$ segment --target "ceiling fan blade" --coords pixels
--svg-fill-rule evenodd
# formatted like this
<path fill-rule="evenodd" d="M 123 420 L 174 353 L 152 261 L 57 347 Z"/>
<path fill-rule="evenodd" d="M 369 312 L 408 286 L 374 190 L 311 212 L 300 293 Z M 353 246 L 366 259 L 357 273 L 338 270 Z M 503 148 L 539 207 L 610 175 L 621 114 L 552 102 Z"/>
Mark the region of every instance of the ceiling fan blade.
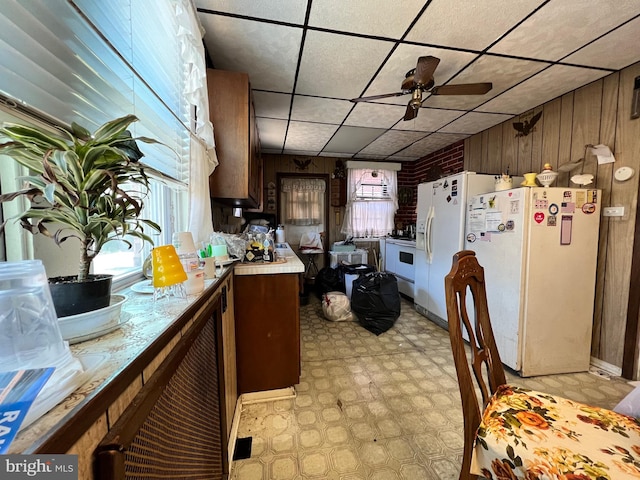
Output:
<path fill-rule="evenodd" d="M 437 86 L 430 90 L 431 95 L 481 95 L 486 93 L 492 89 L 492 83 L 488 82 L 486 83 L 460 84 Z"/>
<path fill-rule="evenodd" d="M 419 107 L 415 107 L 411 102 L 407 105 L 407 107 L 403 120 L 406 121 L 414 119 L 417 116 Z"/>
<path fill-rule="evenodd" d="M 440 59 L 436 57 L 430 56 L 422 56 L 424 57 L 419 57 L 416 68 L 414 76 L 414 83 L 420 85 L 427 85 L 433 78 L 433 74 L 439 63 Z"/>
<path fill-rule="evenodd" d="M 401 86 L 401 90 L 405 91 L 406 90 L 410 90 L 414 88 L 415 86 L 414 79 L 414 75 L 408 75 L 403 81 Z"/>
<path fill-rule="evenodd" d="M 355 103 L 360 102 L 372 101 L 373 100 L 381 99 L 405 95 L 405 92 L 398 92 L 394 93 L 384 94 L 366 97 L 362 97 L 351 99 L 350 101 Z"/>

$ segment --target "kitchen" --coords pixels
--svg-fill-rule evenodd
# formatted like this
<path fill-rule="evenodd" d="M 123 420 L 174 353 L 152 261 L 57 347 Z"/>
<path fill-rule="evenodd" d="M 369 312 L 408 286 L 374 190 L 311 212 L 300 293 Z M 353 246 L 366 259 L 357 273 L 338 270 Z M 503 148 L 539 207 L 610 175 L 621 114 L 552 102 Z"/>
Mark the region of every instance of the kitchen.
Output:
<path fill-rule="evenodd" d="M 409 159 L 395 158 L 403 164 L 398 174 L 398 186 L 411 188 L 414 193 L 409 202 L 400 205 L 395 219 L 401 228 L 416 223 L 417 186 L 438 171 L 449 174 L 464 170 L 493 173 L 509 170 L 515 174 L 541 171 L 543 163 L 552 162 L 556 167 L 584 158 L 583 172 L 597 174 L 597 187 L 603 189 L 603 205 L 625 206 L 624 217 L 603 219 L 600 236 L 600 250 L 592 356 L 617 371 L 625 370 L 629 378 L 637 377 L 637 352 L 625 353 L 626 332 L 634 336 L 639 304 L 631 293 L 639 287 L 633 282 L 639 248 L 635 247 L 635 205 L 637 197 L 637 176 L 626 182 L 615 181 L 613 174 L 620 164 L 638 170 L 639 122 L 630 119 L 634 80 L 640 73 L 634 59 L 623 59 L 620 67 L 606 67 L 611 71 L 595 70 L 597 77 L 582 79 L 583 83 L 532 103 L 513 113 L 523 122 L 532 119 L 534 112 L 543 111 L 541 123 L 528 136 L 517 136 L 512 124 L 516 119 L 508 115 L 485 128 L 481 126 L 450 143 L 435 136 L 427 154 L 416 153 Z M 288 113 L 265 113 L 256 99 L 256 112 L 262 152 L 262 176 L 258 176 L 262 186 L 258 210 L 269 209 L 269 184 L 278 185 L 278 174 L 326 175 L 329 184 L 338 159 L 349 153 L 328 149 L 320 155 L 309 155 L 311 148 L 293 143 L 291 154 L 270 146 L 270 137 L 286 131 Z M 348 79 L 364 82 L 361 89 L 352 95 L 327 95 L 334 98 L 342 98 L 341 109 L 349 98 L 396 91 L 402 77 L 394 76 L 373 91 L 364 91 L 370 75 L 343 65 L 339 72 L 326 77 L 337 86 L 349 71 Z M 339 231 L 344 218 L 344 207 L 328 205 L 326 247 L 343 238 Z M 608 144 L 616 155 L 616 165 L 597 165 L 596 158 L 585 151 L 585 144 Z M 220 47 L 222 59 L 215 59 L 216 48 L 208 48 L 215 66 L 226 70 L 249 71 L 244 65 L 231 69 L 234 56 Z M 214 227 L 233 222 L 233 213 L 229 207 L 213 203 Z M 253 96 L 277 102 L 283 86 L 258 88 Z M 249 22 L 258 12 L 249 10 L 217 15 L 240 22 Z M 414 66 L 417 57 L 413 49 L 402 58 L 402 75 Z M 370 112 L 362 122 L 369 133 L 378 133 L 386 127 L 367 125 L 376 114 Z M 325 122 L 317 122 L 315 133 L 326 132 L 317 143 L 324 146 L 329 128 Z M 400 97 L 394 107 L 396 120 L 402 116 L 407 97 Z M 286 22 L 303 25 L 303 16 L 295 20 L 282 20 L 271 27 L 292 28 Z M 231 43 L 238 41 L 236 30 L 220 28 Z M 202 1 L 200 14 L 203 18 L 216 8 Z M 321 37 L 329 34 L 327 26 L 318 26 L 313 32 Z M 314 94 L 305 90 L 299 101 L 313 102 Z M 428 118 L 426 103 L 415 122 Z M 568 185 L 569 175 L 565 174 L 558 179 L 558 185 Z M 637 22 L 637 12 L 628 16 L 630 28 Z M 304 170 L 293 160 L 310 160 Z M 259 57 L 266 59 L 278 56 L 274 53 L 267 56 L 261 48 Z M 314 137 L 313 132 L 300 130 L 300 136 Z M 443 57 L 440 72 L 446 72 L 447 60 Z M 343 125 L 353 134 L 355 126 L 347 122 Z M 310 77 L 301 77 L 299 83 L 301 89 Z M 496 78 L 478 78 L 474 80 L 499 82 Z M 375 247 L 377 242 L 365 241 L 361 245 Z M 413 4 L 413 16 L 423 5 Z M 253 83 L 261 78 L 258 74 L 249 76 Z M 289 11 L 300 15 L 300 9 L 292 6 Z M 323 2 L 313 2 L 310 6 L 323 7 Z M 452 133 L 443 132 L 443 138 L 453 138 Z M 269 118 L 277 120 L 270 125 L 263 122 Z M 251 65 L 255 58 L 243 59 Z M 363 151 L 362 159 L 371 158 Z M 206 31 L 208 19 L 202 20 Z M 261 25 L 267 26 L 271 23 L 265 20 Z M 471 27 L 466 32 L 478 30 Z M 311 104 L 306 109 L 315 110 Z"/>

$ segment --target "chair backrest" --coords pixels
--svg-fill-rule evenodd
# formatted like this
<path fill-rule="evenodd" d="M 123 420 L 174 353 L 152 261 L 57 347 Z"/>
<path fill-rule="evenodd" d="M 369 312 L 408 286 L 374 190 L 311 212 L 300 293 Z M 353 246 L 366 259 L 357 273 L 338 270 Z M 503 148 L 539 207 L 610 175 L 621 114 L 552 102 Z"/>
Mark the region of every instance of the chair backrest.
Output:
<path fill-rule="evenodd" d="M 497 350 L 491 326 L 486 296 L 484 269 L 479 264 L 473 251 L 465 250 L 455 253 L 451 270 L 445 278 L 445 290 L 449 333 L 459 385 L 464 418 L 464 452 L 461 479 L 476 478 L 469 473 L 472 448 L 483 410 L 490 397 L 499 386 L 506 383 L 504 369 Z M 471 364 L 467 355 L 463 333 L 463 329 L 467 332 L 471 349 Z M 473 304 L 472 316 L 468 310 L 469 304 Z M 480 403 L 476 388 L 480 390 L 482 398 Z"/>

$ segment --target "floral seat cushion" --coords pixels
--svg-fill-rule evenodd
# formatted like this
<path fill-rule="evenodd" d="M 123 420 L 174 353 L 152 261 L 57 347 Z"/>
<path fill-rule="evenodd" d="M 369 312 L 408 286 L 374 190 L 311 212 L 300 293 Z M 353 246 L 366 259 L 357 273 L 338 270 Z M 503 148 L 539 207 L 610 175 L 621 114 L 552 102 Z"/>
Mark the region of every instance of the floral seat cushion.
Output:
<path fill-rule="evenodd" d="M 579 403 L 560 397 L 503 384 L 494 394 L 485 410 L 478 430 L 471 467 L 472 473 L 491 479 L 509 479 L 524 478 L 528 480 L 540 479 L 569 480 L 640 479 L 640 423 L 637 419 L 608 410 Z"/>

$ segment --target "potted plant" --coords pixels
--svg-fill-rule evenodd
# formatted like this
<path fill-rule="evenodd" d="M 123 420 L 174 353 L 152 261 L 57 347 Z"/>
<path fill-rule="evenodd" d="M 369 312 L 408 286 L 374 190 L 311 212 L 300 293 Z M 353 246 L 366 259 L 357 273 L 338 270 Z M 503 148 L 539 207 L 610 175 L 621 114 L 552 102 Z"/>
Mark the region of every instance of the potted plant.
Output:
<path fill-rule="evenodd" d="M 49 279 L 52 295 L 58 316 L 63 317 L 109 306 L 111 291 L 111 275 L 90 275 L 91 263 L 107 242 L 120 240 L 132 247 L 126 235 L 154 244 L 145 227 L 160 233 L 160 227 L 151 220 L 139 218 L 143 205 L 143 200 L 149 190 L 149 181 L 139 160 L 143 155 L 136 143 L 136 139 L 148 143 L 160 143 L 145 137 L 132 138 L 128 128 L 137 118 L 131 114 L 108 122 L 98 128 L 93 134 L 80 125 L 73 123 L 70 129 L 60 128 L 58 134 L 30 126 L 6 123 L 0 129 L 0 136 L 6 141 L 0 144 L 0 152 L 29 169 L 29 174 L 21 178 L 25 183 L 25 189 L 0 195 L 0 203 L 23 197 L 30 201 L 30 207 L 18 217 L 21 226 L 32 234 L 43 234 L 59 245 L 72 239 L 79 242 L 80 258 L 77 275 Z M 0 227 L 0 232 L 5 228 L 6 220 Z"/>

